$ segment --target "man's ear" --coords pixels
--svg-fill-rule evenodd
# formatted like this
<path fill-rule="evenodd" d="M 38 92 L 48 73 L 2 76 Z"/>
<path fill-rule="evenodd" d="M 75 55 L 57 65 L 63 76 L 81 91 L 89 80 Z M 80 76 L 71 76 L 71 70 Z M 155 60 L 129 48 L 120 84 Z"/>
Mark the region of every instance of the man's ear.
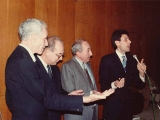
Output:
<path fill-rule="evenodd" d="M 115 41 L 115 45 L 118 46 L 119 45 L 119 41 Z"/>
<path fill-rule="evenodd" d="M 35 43 L 36 41 L 36 36 L 37 35 L 34 34 L 30 35 L 28 39 L 33 42 L 30 43 Z"/>
<path fill-rule="evenodd" d="M 76 55 L 79 56 L 80 56 L 80 52 L 76 52 Z"/>
<path fill-rule="evenodd" d="M 53 53 L 55 52 L 48 49 L 50 48 L 46 48 L 47 52 L 45 53 L 49 55 Z"/>

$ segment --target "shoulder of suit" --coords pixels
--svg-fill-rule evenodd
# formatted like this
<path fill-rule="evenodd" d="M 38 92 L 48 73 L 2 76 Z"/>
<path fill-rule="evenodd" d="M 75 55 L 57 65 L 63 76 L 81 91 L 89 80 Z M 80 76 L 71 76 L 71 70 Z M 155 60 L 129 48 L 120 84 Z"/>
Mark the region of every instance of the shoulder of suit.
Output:
<path fill-rule="evenodd" d="M 134 56 L 129 53 L 126 53 L 127 60 L 128 59 L 135 59 L 132 57 Z"/>
<path fill-rule="evenodd" d="M 31 61 L 31 58 L 27 50 L 21 46 L 17 46 L 14 51 L 13 51 L 8 59 L 13 59 L 17 61 L 17 59 L 23 60 L 24 59 L 30 59 Z"/>
<path fill-rule="evenodd" d="M 75 60 L 71 59 L 67 61 L 63 64 L 63 66 L 66 65 L 70 65 L 75 63 Z"/>
<path fill-rule="evenodd" d="M 51 68 L 54 69 L 60 70 L 58 69 L 60 68 L 56 65 L 51 65 Z"/>
<path fill-rule="evenodd" d="M 107 54 L 102 57 L 102 59 L 106 59 L 114 57 L 116 54 L 114 53 L 110 53 L 112 54 Z"/>
<path fill-rule="evenodd" d="M 128 53 L 126 54 L 127 60 L 128 61 L 132 62 L 131 63 L 136 65 L 137 63 L 138 62 L 134 59 L 132 54 Z"/>

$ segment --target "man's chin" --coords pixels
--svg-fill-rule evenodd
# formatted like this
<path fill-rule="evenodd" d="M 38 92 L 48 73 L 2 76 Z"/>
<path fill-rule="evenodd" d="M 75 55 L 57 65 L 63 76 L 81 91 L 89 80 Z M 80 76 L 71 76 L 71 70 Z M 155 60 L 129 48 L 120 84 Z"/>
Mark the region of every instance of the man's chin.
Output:
<path fill-rule="evenodd" d="M 57 62 L 53 63 L 51 64 L 53 65 L 57 65 Z"/>
<path fill-rule="evenodd" d="M 43 51 L 39 52 L 41 51 L 37 52 L 38 55 L 40 55 L 44 52 Z"/>
<path fill-rule="evenodd" d="M 130 52 L 130 49 L 126 51 L 126 52 Z"/>
<path fill-rule="evenodd" d="M 44 50 L 43 48 L 41 51 L 40 50 L 38 54 L 42 55 L 41 54 L 45 51 Z"/>

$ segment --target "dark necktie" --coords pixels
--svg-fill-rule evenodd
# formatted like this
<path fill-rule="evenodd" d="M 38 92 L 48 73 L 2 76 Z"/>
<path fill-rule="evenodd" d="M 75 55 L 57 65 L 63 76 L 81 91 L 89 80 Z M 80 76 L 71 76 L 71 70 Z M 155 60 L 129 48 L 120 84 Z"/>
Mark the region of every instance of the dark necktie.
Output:
<path fill-rule="evenodd" d="M 122 60 L 123 58 L 122 63 L 123 67 L 126 72 L 126 57 L 124 56 L 122 56 Z"/>
<path fill-rule="evenodd" d="M 52 75 L 53 77 L 52 72 L 50 65 L 47 65 L 48 70 L 48 74 L 51 79 L 52 79 Z"/>
<path fill-rule="evenodd" d="M 94 90 L 94 87 L 91 79 L 87 69 L 86 70 L 85 63 L 81 64 L 83 65 L 83 68 L 88 80 L 89 80 L 90 85 L 92 90 Z"/>

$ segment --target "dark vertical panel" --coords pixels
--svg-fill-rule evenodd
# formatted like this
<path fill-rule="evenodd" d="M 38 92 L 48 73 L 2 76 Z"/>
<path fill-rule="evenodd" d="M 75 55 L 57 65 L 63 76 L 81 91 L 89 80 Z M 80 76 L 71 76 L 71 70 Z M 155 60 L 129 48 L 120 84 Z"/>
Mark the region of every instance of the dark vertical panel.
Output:
<path fill-rule="evenodd" d="M 130 49 L 131 54 L 135 55 L 133 54 L 137 55 L 138 59 L 141 60 L 142 58 L 141 54 L 142 55 L 141 51 L 142 47 L 142 36 L 140 34 L 132 32 L 130 32 L 129 37 L 131 41 L 131 46 L 130 47 L 131 51 Z"/>
<path fill-rule="evenodd" d="M 160 1 L 150 1 L 148 2 L 144 2 L 144 29 L 143 33 L 144 35 L 144 49 L 143 54 L 145 57 L 146 62 L 147 66 L 147 71 L 155 81 L 158 85 L 160 88 L 159 75 L 160 70 L 159 68 L 160 64 L 159 60 L 160 52 L 159 45 L 160 47 L 160 36 L 159 32 L 160 24 L 160 9 L 159 4 L 160 6 Z"/>

